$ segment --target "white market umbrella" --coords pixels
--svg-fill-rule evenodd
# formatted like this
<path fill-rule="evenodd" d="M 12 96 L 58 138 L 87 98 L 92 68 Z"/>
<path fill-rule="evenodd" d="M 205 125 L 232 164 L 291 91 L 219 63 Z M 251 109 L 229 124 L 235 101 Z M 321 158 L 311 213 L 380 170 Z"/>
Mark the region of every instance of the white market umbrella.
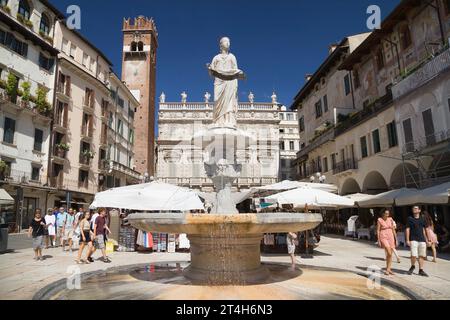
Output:
<path fill-rule="evenodd" d="M 344 195 L 344 197 L 345 197 L 355 202 L 356 202 L 368 199 L 374 196 L 371 196 L 373 195 L 359 193 L 355 193 L 355 194 Z"/>
<path fill-rule="evenodd" d="M 450 182 L 442 184 L 425 189 L 419 191 L 418 193 L 410 195 L 406 195 L 397 199 L 396 202 L 397 205 L 402 206 L 421 204 L 448 204 L 450 196 Z"/>
<path fill-rule="evenodd" d="M 105 207 L 123 209 L 146 211 L 154 211 L 158 210 L 173 211 L 204 210 L 203 203 L 195 192 L 189 189 L 159 182 L 152 182 L 144 184 L 135 185 L 111 189 L 103 192 L 97 193 L 93 202 L 90 207 L 93 208 Z"/>
<path fill-rule="evenodd" d="M 317 189 L 307 188 L 298 188 L 296 189 L 287 191 L 270 196 L 265 198 L 265 201 L 269 203 L 277 203 L 280 205 L 287 204 L 291 204 L 295 207 L 305 207 L 305 206 L 317 208 L 340 208 L 353 207 L 355 202 L 349 199 L 332 193 Z"/>
<path fill-rule="evenodd" d="M 363 208 L 380 207 L 386 207 L 390 206 L 399 205 L 396 201 L 403 197 L 407 197 L 417 195 L 418 189 L 402 188 L 398 189 L 392 190 L 369 197 L 369 198 L 357 201 L 358 206 Z"/>
<path fill-rule="evenodd" d="M 0 205 L 12 204 L 14 203 L 14 199 L 3 189 L 0 189 Z"/>
<path fill-rule="evenodd" d="M 284 181 L 269 185 L 255 188 L 256 190 L 263 191 L 283 191 L 290 190 L 298 188 L 309 188 L 322 190 L 328 192 L 337 193 L 337 186 L 329 184 L 313 183 L 302 182 L 296 181 L 284 180 Z"/>

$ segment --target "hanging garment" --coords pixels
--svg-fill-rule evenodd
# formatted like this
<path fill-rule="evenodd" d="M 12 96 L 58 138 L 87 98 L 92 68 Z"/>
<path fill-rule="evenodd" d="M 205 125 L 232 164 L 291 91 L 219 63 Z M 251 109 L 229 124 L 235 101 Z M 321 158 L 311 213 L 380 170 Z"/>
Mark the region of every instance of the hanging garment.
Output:
<path fill-rule="evenodd" d="M 188 239 L 186 234 L 180 234 L 179 237 L 179 249 L 189 249 L 190 247 L 190 243 L 189 239 Z"/>

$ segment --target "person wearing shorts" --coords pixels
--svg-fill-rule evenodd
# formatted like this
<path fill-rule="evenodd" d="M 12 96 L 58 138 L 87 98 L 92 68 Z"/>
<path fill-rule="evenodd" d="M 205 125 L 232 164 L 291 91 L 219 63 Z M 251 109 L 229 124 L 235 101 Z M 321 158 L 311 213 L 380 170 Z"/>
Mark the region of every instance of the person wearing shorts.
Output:
<path fill-rule="evenodd" d="M 296 266 L 295 257 L 295 252 L 296 248 L 295 241 L 297 238 L 297 234 L 291 232 L 287 234 L 287 242 L 288 254 L 290 255 L 291 259 L 291 269 L 294 270 L 295 270 Z"/>
<path fill-rule="evenodd" d="M 62 247 L 63 251 L 67 251 L 64 249 L 67 242 L 69 249 L 68 247 L 67 252 L 72 250 L 73 239 L 74 231 L 74 222 L 75 220 L 74 211 L 71 207 L 68 211 L 68 213 L 65 218 L 63 225 L 63 231 L 62 229 L 63 237 L 63 242 Z"/>
<path fill-rule="evenodd" d="M 44 237 L 46 226 L 46 224 L 42 216 L 40 208 L 35 210 L 34 219 L 31 221 L 27 236 L 32 237 L 32 246 L 35 253 L 34 259 L 43 261 L 42 250 L 44 243 Z"/>
<path fill-rule="evenodd" d="M 102 251 L 103 262 L 107 263 L 111 262 L 106 255 L 105 237 L 105 233 L 110 231 L 106 223 L 106 208 L 99 208 L 99 214 L 95 220 L 94 225 L 93 231 L 94 237 L 94 247 L 89 256 L 87 260 L 92 262 L 91 257 L 97 248 Z"/>
<path fill-rule="evenodd" d="M 413 216 L 408 218 L 406 233 L 406 240 L 407 244 L 410 248 L 411 252 L 411 266 L 408 272 L 409 275 L 412 275 L 415 269 L 415 265 L 417 260 L 419 260 L 419 275 L 426 277 L 429 276 L 423 271 L 424 261 L 427 255 L 427 245 L 429 242 L 426 232 L 426 224 L 425 220 L 421 215 L 421 210 L 419 206 L 413 206 Z"/>
<path fill-rule="evenodd" d="M 64 222 L 67 215 L 67 212 L 66 212 L 64 207 L 60 207 L 59 210 L 55 214 L 57 230 L 56 231 L 57 237 L 59 241 L 59 246 L 63 246 L 64 236 L 63 232 Z"/>

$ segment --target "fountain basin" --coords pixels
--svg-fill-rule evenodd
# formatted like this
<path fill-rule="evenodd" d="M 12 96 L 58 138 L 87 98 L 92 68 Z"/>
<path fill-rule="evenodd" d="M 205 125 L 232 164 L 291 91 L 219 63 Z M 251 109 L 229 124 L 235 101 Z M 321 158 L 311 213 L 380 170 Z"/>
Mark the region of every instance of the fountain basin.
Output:
<path fill-rule="evenodd" d="M 210 285 L 237 285 L 259 283 L 269 276 L 268 270 L 261 266 L 260 251 L 260 244 L 264 233 L 281 233 L 305 231 L 315 228 L 322 222 L 321 214 L 301 213 L 277 213 L 222 215 L 168 213 L 139 213 L 128 216 L 129 223 L 136 228 L 150 232 L 159 232 L 177 234 L 187 234 L 191 244 L 191 264 L 184 272 L 185 277 L 193 281 Z"/>

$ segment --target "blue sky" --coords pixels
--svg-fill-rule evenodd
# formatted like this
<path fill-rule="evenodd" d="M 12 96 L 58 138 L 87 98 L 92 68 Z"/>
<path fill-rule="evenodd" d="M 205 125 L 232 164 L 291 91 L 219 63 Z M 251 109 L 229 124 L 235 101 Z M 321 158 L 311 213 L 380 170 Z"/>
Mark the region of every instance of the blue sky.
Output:
<path fill-rule="evenodd" d="M 247 73 L 247 80 L 240 82 L 239 99 L 246 102 L 249 91 L 253 91 L 257 102 L 269 101 L 273 90 L 277 91 L 278 101 L 290 106 L 294 97 L 303 84 L 305 74 L 314 72 L 328 54 L 328 45 L 339 41 L 345 36 L 369 31 L 366 26 L 367 15 L 366 10 L 369 5 L 375 4 L 381 7 L 383 19 L 401 0 L 324 0 L 320 1 L 292 0 L 159 0 L 96 1 L 90 0 L 52 0 L 63 13 L 70 4 L 78 4 L 82 12 L 82 33 L 107 55 L 114 65 L 114 69 L 120 76 L 122 39 L 121 30 L 123 18 L 144 15 L 155 19 L 159 35 L 159 44 L 157 60 L 157 95 L 164 91 L 168 101 L 180 101 L 180 93 L 185 90 L 188 94 L 188 101 L 202 101 L 205 90 L 213 93 L 213 84 L 207 73 L 205 65 L 218 53 L 218 39 L 225 35 L 231 38 L 231 51 L 237 56 L 239 67 Z"/>

